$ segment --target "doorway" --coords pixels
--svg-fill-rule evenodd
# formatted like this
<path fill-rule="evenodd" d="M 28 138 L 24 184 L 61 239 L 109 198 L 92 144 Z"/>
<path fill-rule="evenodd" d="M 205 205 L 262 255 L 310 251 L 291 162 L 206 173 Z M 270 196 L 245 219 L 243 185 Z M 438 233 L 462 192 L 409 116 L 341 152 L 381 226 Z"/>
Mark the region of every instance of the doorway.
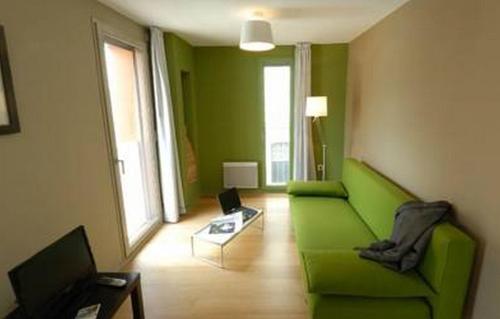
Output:
<path fill-rule="evenodd" d="M 145 45 L 135 45 L 104 34 L 100 33 L 100 44 L 101 60 L 107 106 L 106 111 L 113 162 L 113 169 L 120 206 L 120 210 L 126 254 L 128 255 L 161 221 L 161 206 L 154 120 L 147 55 Z"/>
<path fill-rule="evenodd" d="M 286 184 L 289 179 L 290 171 L 290 119 L 291 67 L 288 65 L 269 65 L 264 67 L 264 96 L 265 130 L 265 147 L 266 169 L 266 186 L 282 186 Z"/>

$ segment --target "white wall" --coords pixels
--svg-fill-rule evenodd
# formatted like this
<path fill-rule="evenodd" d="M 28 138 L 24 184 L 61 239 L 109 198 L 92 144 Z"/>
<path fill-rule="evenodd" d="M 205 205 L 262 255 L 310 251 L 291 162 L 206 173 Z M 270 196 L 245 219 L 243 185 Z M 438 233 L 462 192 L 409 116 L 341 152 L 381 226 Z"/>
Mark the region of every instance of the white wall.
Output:
<path fill-rule="evenodd" d="M 7 276 L 7 271 L 77 225 L 86 225 L 98 266 L 101 270 L 117 268 L 124 259 L 118 223 L 118 215 L 113 190 L 98 82 L 98 77 L 91 18 L 95 17 L 123 31 L 133 38 L 144 39 L 145 29 L 93 0 L 1 0 L 0 5 L 0 22 L 5 28 L 15 91 L 22 130 L 20 134 L 0 136 L 0 318 L 12 305 L 14 299 Z"/>
<path fill-rule="evenodd" d="M 459 219 L 479 241 L 478 267 L 475 273 L 467 313 L 476 319 L 499 319 L 498 300 L 500 293 L 500 209 L 499 203 L 500 153 L 500 0 L 413 0 L 351 43 L 349 60 L 348 147 L 347 154 L 362 159 L 424 200 L 448 199 L 455 205 Z"/>

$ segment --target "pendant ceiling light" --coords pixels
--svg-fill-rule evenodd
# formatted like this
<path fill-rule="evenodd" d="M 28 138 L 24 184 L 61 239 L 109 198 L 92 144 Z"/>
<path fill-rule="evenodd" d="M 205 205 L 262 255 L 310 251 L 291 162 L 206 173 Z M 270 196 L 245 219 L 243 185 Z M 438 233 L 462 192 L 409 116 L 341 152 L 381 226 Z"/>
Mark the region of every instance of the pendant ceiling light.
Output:
<path fill-rule="evenodd" d="M 256 18 L 251 19 L 244 22 L 241 29 L 240 44 L 240 49 L 248 51 L 266 51 L 271 50 L 275 48 L 275 44 L 273 43 L 273 39 L 271 27 L 270 22 L 261 19 L 262 14 L 256 13 L 254 15 Z"/>

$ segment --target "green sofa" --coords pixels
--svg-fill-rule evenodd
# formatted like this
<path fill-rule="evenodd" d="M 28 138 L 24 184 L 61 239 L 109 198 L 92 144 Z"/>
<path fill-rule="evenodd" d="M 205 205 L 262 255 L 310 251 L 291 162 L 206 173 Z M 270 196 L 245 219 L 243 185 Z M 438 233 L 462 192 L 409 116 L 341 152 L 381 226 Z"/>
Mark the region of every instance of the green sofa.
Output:
<path fill-rule="evenodd" d="M 460 230 L 447 222 L 436 227 L 424 257 L 417 269 L 403 274 L 392 271 L 374 262 L 360 259 L 353 247 L 366 247 L 376 240 L 389 238 L 392 231 L 395 210 L 406 201 L 413 200 L 412 196 L 361 162 L 349 158 L 344 162 L 342 182 L 289 182 L 288 189 L 297 247 L 300 255 L 311 318 L 348 319 L 461 319 L 474 254 L 475 242 Z"/>

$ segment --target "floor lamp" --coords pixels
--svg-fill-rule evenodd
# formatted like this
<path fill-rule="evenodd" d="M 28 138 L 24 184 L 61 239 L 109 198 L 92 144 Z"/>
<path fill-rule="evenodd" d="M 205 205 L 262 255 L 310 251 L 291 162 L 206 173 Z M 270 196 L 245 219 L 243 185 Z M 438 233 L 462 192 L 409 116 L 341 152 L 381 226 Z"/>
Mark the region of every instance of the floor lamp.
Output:
<path fill-rule="evenodd" d="M 323 133 L 321 128 L 321 124 L 320 117 L 326 117 L 328 112 L 327 105 L 327 96 L 311 96 L 306 98 L 306 108 L 305 117 L 313 117 L 313 121 L 316 125 L 318 130 L 318 134 L 320 141 L 322 145 L 322 173 L 321 175 L 323 182 L 326 178 L 326 151 L 327 147 L 324 141 L 323 137 Z"/>

